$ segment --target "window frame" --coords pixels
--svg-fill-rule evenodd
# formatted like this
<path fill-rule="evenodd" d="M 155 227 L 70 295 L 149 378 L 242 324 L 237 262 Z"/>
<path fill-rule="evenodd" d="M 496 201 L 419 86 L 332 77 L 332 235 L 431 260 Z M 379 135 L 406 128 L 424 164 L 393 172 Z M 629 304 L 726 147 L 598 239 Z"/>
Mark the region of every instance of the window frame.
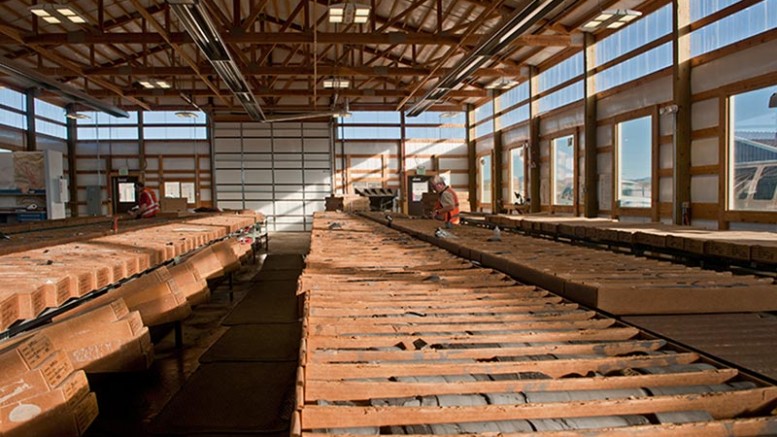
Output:
<path fill-rule="evenodd" d="M 577 148 L 578 140 L 576 132 L 570 132 L 565 134 L 559 133 L 554 137 L 550 139 L 550 196 L 549 203 L 552 208 L 560 209 L 567 208 L 575 208 L 578 203 L 577 183 L 578 165 Z M 557 162 L 557 141 L 563 140 L 571 137 L 572 142 L 571 146 L 572 152 L 572 199 L 570 203 L 557 203 Z"/>
<path fill-rule="evenodd" d="M 513 204 L 517 201 L 514 198 L 514 193 L 517 191 L 522 195 L 525 202 L 527 198 L 528 178 L 528 167 L 527 163 L 528 151 L 528 143 L 523 143 L 518 145 L 508 148 L 509 160 L 509 175 L 508 186 L 510 198 L 509 204 Z M 514 164 L 513 153 L 519 150 L 522 156 L 523 178 L 523 185 L 520 191 L 516 190 L 514 184 Z"/>
<path fill-rule="evenodd" d="M 736 96 L 762 90 L 774 89 L 777 94 L 777 82 L 767 85 L 757 84 L 727 95 L 721 98 L 721 107 L 725 109 L 725 131 L 722 135 L 721 143 L 721 163 L 725 168 L 725 176 L 720 178 L 721 184 L 719 193 L 724 204 L 724 211 L 727 216 L 745 216 L 749 215 L 758 216 L 764 215 L 773 217 L 777 212 L 777 188 L 775 188 L 771 199 L 755 199 L 763 172 L 771 168 L 766 166 L 762 167 L 758 166 L 754 170 L 753 178 L 748 182 L 751 186 L 744 201 L 745 206 L 740 208 L 735 206 L 736 198 L 735 188 L 736 180 L 734 170 L 736 165 L 735 156 L 736 152 L 735 143 L 735 105 L 734 100 Z M 767 208 L 755 208 L 746 206 L 754 203 L 756 207 L 762 205 Z M 777 118 L 777 108 L 767 108 L 775 112 Z M 775 129 L 775 136 L 777 139 L 777 123 Z"/>
<path fill-rule="evenodd" d="M 476 171 L 477 175 L 477 183 L 476 181 L 478 200 L 478 209 L 482 211 L 484 208 L 488 208 L 490 212 L 494 210 L 494 156 L 494 149 L 482 152 L 477 155 L 477 167 Z M 484 190 L 485 186 L 483 169 L 485 166 L 481 161 L 487 157 L 490 159 L 490 166 L 491 176 L 489 185 L 491 189 L 491 198 L 489 202 L 484 202 Z"/>
<path fill-rule="evenodd" d="M 655 114 L 651 113 L 629 114 L 629 118 L 618 120 L 613 123 L 613 155 L 612 159 L 613 163 L 613 193 L 614 211 L 617 213 L 622 210 L 640 210 L 647 211 L 656 208 L 656 202 L 654 197 L 655 189 L 654 184 L 659 183 L 656 179 L 655 168 L 658 164 L 656 161 L 656 148 L 658 147 L 656 143 L 656 121 Z M 621 188 L 622 176 L 622 162 L 621 125 L 633 121 L 641 120 L 647 118 L 650 128 L 650 161 L 649 170 L 651 183 L 650 196 L 650 204 L 647 206 L 621 206 L 622 192 Z"/>

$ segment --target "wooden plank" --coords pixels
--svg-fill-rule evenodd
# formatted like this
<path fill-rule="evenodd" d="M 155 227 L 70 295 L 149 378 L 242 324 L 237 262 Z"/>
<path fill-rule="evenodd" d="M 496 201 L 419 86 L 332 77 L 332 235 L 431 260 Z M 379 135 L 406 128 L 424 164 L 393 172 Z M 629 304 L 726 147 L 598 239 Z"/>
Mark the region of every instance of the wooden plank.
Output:
<path fill-rule="evenodd" d="M 550 437 L 581 437 L 595 434 L 599 437 L 674 437 L 678 436 L 701 437 L 734 437 L 768 435 L 777 435 L 777 417 L 767 417 L 678 424 L 671 423 L 669 424 L 634 426 L 619 428 L 601 428 L 589 431 L 550 431 L 542 432 L 541 436 Z M 307 432 L 303 432 L 300 437 L 332 437 L 345 435 L 334 433 L 326 434 Z M 519 437 L 537 437 L 536 431 L 531 433 L 501 433 L 502 436 Z M 407 437 L 420 437 L 420 434 L 408 434 Z"/>
<path fill-rule="evenodd" d="M 434 383 L 385 381 L 380 382 L 330 381 L 310 380 L 306 386 L 306 402 L 314 402 L 318 400 L 337 401 L 375 399 L 452 394 L 487 393 L 514 393 L 538 391 L 548 392 L 586 390 L 611 390 L 648 387 L 661 387 L 722 384 L 738 375 L 737 371 L 732 368 L 700 371 L 649 375 L 573 378 L 546 380 L 520 380 Z"/>
<path fill-rule="evenodd" d="M 363 362 L 372 362 L 380 360 L 399 361 L 405 361 L 457 359 L 492 359 L 496 357 L 508 357 L 550 354 L 558 354 L 569 355 L 586 354 L 611 356 L 639 352 L 650 352 L 658 349 L 666 344 L 663 340 L 638 340 L 636 341 L 608 342 L 594 342 L 582 344 L 560 344 L 554 343 L 533 345 L 518 347 L 491 347 L 487 345 L 477 348 L 453 349 L 436 349 L 383 351 L 363 349 L 359 350 L 347 349 L 320 350 L 313 351 L 309 358 L 309 362 L 314 363 Z"/>
<path fill-rule="evenodd" d="M 490 405 L 475 407 L 357 407 L 308 405 L 302 412 L 302 426 L 307 429 L 402 425 L 458 423 L 509 420 L 600 416 L 604 413 L 610 415 L 652 414 L 666 412 L 705 410 L 716 419 L 727 419 L 766 408 L 777 399 L 777 386 L 758 389 L 712 393 L 701 396 L 697 394 L 624 399 L 545 403 L 534 403 L 514 405 Z"/>
<path fill-rule="evenodd" d="M 691 353 L 678 353 L 647 356 L 619 357 L 605 357 L 565 359 L 553 359 L 537 361 L 472 363 L 424 363 L 396 365 L 390 363 L 384 364 L 320 364 L 306 368 L 306 380 L 330 380 L 408 376 L 482 374 L 510 374 L 528 372 L 542 373 L 552 378 L 558 378 L 572 374 L 584 375 L 591 372 L 607 373 L 618 370 L 692 363 L 698 360 L 698 355 Z M 309 347 L 313 349 L 309 342 Z"/>
<path fill-rule="evenodd" d="M 491 322 L 459 324 L 442 323 L 417 325 L 412 323 L 398 324 L 385 324 L 379 325 L 362 323 L 358 325 L 348 324 L 326 324 L 316 325 L 312 331 L 314 335 L 321 335 L 336 336 L 385 333 L 402 333 L 406 334 L 425 333 L 436 331 L 455 332 L 493 330 L 505 331 L 535 329 L 539 330 L 562 329 L 601 329 L 609 327 L 615 323 L 615 319 L 596 319 L 594 320 L 568 321 L 542 321 L 513 323 L 507 322 Z"/>
<path fill-rule="evenodd" d="M 388 309 L 396 309 L 403 312 L 410 310 L 448 309 L 452 308 L 465 309 L 481 309 L 485 310 L 494 308 L 517 307 L 553 304 L 561 303 L 563 299 L 557 296 L 553 296 L 541 298 L 505 299 L 459 300 L 440 302 L 439 300 L 407 301 L 400 303 L 396 300 L 382 301 L 370 301 L 366 302 L 357 300 L 345 302 L 327 301 L 318 300 L 315 296 L 311 296 L 311 303 L 316 306 L 317 310 L 344 309 L 351 312 L 363 309 L 380 313 Z"/>
<path fill-rule="evenodd" d="M 436 315 L 432 314 L 423 316 L 416 314 L 397 315 L 383 318 L 375 318 L 370 315 L 360 317 L 344 316 L 311 316 L 307 318 L 311 324 L 355 324 L 367 321 L 371 324 L 386 325 L 413 323 L 417 325 L 443 323 L 473 323 L 501 321 L 506 322 L 537 320 L 582 320 L 591 318 L 596 314 L 591 311 L 574 310 L 576 311 L 555 311 L 509 314 L 463 315 L 458 316 L 450 315 Z"/>
<path fill-rule="evenodd" d="M 311 315 L 316 316 L 334 316 L 363 315 L 380 315 L 403 314 L 410 312 L 422 312 L 425 314 L 468 314 L 489 312 L 500 313 L 507 313 L 548 310 L 567 310 L 579 308 L 577 304 L 529 304 L 525 305 L 515 304 L 510 305 L 496 306 L 485 306 L 473 308 L 446 308 L 440 309 L 417 307 L 370 309 L 324 308 L 311 308 Z"/>
<path fill-rule="evenodd" d="M 460 335 L 424 335 L 422 340 L 428 344 L 439 343 L 455 344 L 470 343 L 484 343 L 539 342 L 617 340 L 627 340 L 638 334 L 638 330 L 631 328 L 608 328 L 604 329 L 542 331 L 528 330 L 523 333 L 504 334 Z M 412 346 L 413 342 L 418 340 L 421 336 L 397 335 L 364 335 L 362 336 L 311 336 L 308 340 L 310 349 L 348 347 L 356 345 L 369 345 L 375 347 L 387 347 L 402 343 Z"/>

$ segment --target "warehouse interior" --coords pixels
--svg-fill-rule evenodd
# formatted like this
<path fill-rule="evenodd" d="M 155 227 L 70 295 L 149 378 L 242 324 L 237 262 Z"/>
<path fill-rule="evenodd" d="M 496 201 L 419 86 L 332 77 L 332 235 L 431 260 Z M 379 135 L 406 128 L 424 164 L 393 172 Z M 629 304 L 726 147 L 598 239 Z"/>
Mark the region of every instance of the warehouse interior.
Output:
<path fill-rule="evenodd" d="M 0 8 L 0 436 L 368 435 L 499 434 L 672 436 L 777 435 L 777 56 L 777 0 L 6 0 Z"/>

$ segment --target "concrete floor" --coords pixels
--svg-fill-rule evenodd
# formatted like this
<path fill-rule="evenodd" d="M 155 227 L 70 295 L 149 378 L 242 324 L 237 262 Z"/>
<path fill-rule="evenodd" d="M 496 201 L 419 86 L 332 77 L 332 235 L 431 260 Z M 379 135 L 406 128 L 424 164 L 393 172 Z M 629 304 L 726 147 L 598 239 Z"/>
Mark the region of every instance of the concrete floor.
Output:
<path fill-rule="evenodd" d="M 190 317 L 183 321 L 183 344 L 182 348 L 176 348 L 172 326 L 154 330 L 152 336 L 155 346 L 155 359 L 149 370 L 142 372 L 117 374 L 89 375 L 89 380 L 92 391 L 96 392 L 100 411 L 99 416 L 85 434 L 90 437 L 127 436 L 137 437 L 150 436 L 146 429 L 147 425 L 164 407 L 199 366 L 199 358 L 229 329 L 221 325 L 222 321 L 254 285 L 249 282 L 258 272 L 267 253 L 260 252 L 256 264 L 245 265 L 235 274 L 233 294 L 231 299 L 226 280 L 214 285 L 210 301 L 195 307 Z M 268 254 L 307 254 L 310 246 L 310 233 L 270 233 Z"/>

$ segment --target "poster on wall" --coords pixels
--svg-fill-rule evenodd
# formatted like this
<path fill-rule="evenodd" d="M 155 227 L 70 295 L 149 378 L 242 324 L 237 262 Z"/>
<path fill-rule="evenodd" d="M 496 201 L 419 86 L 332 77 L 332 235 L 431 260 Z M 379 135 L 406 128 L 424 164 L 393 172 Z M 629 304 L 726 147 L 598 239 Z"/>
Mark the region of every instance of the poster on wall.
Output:
<path fill-rule="evenodd" d="M 423 194 L 428 192 L 428 181 L 424 180 L 419 182 L 412 182 L 412 202 L 418 202 L 422 201 Z"/>

